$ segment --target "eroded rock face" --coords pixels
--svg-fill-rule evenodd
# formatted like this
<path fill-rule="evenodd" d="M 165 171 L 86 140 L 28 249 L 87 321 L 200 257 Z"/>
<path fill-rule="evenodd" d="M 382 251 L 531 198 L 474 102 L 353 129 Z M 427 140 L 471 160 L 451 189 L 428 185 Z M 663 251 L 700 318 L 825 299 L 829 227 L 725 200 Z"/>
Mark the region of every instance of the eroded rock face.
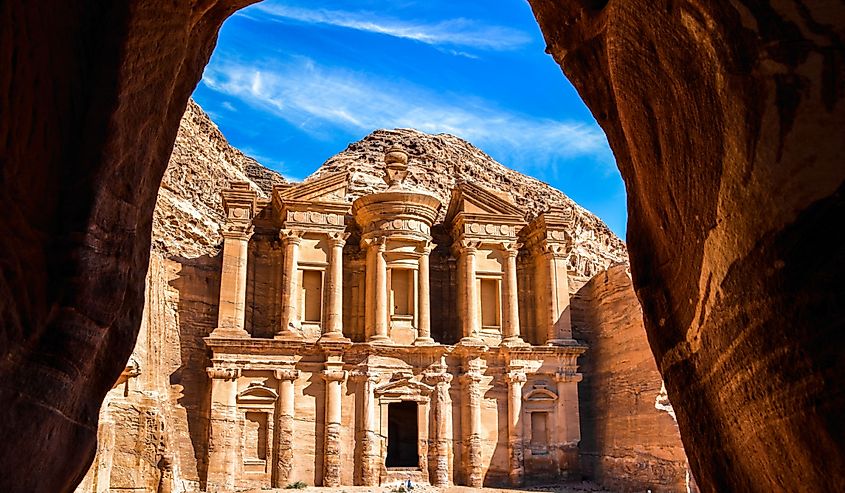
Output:
<path fill-rule="evenodd" d="M 572 299 L 573 335 L 591 348 L 580 359 L 583 380 L 579 387 L 581 427 L 580 457 L 584 474 L 612 491 L 687 492 L 690 481 L 686 457 L 674 417 L 674 411 L 666 396 L 659 373 L 646 338 L 641 309 L 633 289 L 626 265 L 616 265 L 594 277 L 577 292 Z"/>
<path fill-rule="evenodd" d="M 845 412 L 845 365 L 842 361 L 845 286 L 839 280 L 845 273 L 842 227 L 831 228 L 845 217 L 843 193 L 845 142 L 841 137 L 845 122 L 845 5 L 818 1 L 759 2 L 613 1 L 607 2 L 530 0 L 551 52 L 606 132 L 627 186 L 629 201 L 628 245 L 635 288 L 642 304 L 651 346 L 666 384 L 699 486 L 705 491 L 773 491 L 842 490 L 845 486 L 845 432 L 840 418 Z"/>
<path fill-rule="evenodd" d="M 98 453 L 95 462 L 76 492 L 82 493 L 106 491 L 110 488 L 177 492 L 199 489 L 205 476 L 208 408 L 208 382 L 205 369 L 209 364 L 203 340 L 217 324 L 217 302 L 220 279 L 220 229 L 224 222 L 220 191 L 234 181 L 246 182 L 264 198 L 275 184 L 285 183 L 283 178 L 230 146 L 219 130 L 195 102 L 190 101 L 180 125 L 171 157 L 161 185 L 153 217 L 152 244 L 145 293 L 145 308 L 138 339 L 130 359 L 136 374 L 109 392 L 101 410 Z"/>
<path fill-rule="evenodd" d="M 723 2 L 536 0 L 531 1 L 551 50 L 605 129 L 629 188 L 631 264 L 652 347 L 668 386 L 697 478 L 705 490 L 845 490 L 845 444 L 840 418 L 845 412 L 842 358 L 843 278 L 842 230 L 832 227 L 842 219 L 843 148 L 843 6 L 826 2 Z M 168 2 L 154 0 L 105 3 L 71 2 L 44 7 L 36 2 L 4 2 L 1 7 L 0 55 L 7 69 L 0 72 L 0 142 L 3 270 L 0 279 L 0 378 L 1 489 L 5 491 L 67 491 L 81 479 L 94 453 L 97 412 L 103 397 L 123 369 L 139 327 L 155 197 L 186 101 L 207 62 L 221 21 L 250 0 Z"/>
<path fill-rule="evenodd" d="M 83 477 L 94 455 L 98 411 L 104 396 L 119 375 L 134 344 L 142 314 L 152 216 L 156 195 L 186 102 L 211 54 L 221 21 L 250 0 L 188 2 L 70 2 L 46 6 L 33 2 L 4 2 L 0 7 L 0 55 L 4 68 L 0 73 L 0 162 L 2 166 L 0 241 L 3 268 L 0 277 L 0 439 L 1 491 L 68 491 Z"/>
<path fill-rule="evenodd" d="M 551 206 L 571 207 L 575 213 L 572 231 L 574 247 L 569 257 L 572 287 L 576 289 L 598 272 L 615 263 L 627 262 L 627 252 L 624 244 L 602 221 L 561 192 L 547 184 L 506 167 L 467 141 L 449 134 L 432 135 L 412 129 L 377 130 L 326 161 L 313 175 L 314 178 L 346 170 L 351 174 L 349 194 L 351 199 L 388 188 L 381 176 L 383 152 L 394 144 L 399 145 L 410 154 L 408 185 L 435 194 L 443 204 L 448 204 L 452 189 L 462 180 L 478 183 L 495 192 L 504 193 L 518 199 L 519 206 L 530 219 Z M 446 213 L 444 206 L 435 222 L 441 222 Z"/>

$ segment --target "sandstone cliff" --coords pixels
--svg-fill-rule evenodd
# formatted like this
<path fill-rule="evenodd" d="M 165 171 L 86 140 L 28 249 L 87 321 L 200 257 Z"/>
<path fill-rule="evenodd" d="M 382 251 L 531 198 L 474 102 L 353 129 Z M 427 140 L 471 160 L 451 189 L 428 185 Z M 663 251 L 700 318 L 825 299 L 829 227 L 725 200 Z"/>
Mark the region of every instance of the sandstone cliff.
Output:
<path fill-rule="evenodd" d="M 584 475 L 610 489 L 622 492 L 652 491 L 656 493 L 697 491 L 689 473 L 686 457 L 672 409 L 646 337 L 641 308 L 633 289 L 627 266 L 619 265 L 597 274 L 572 297 L 573 336 L 589 345 L 589 349 L 579 361 L 583 379 L 579 387 L 580 415 L 582 437 L 579 448 Z"/>
<path fill-rule="evenodd" d="M 410 173 L 406 181 L 408 185 L 433 193 L 446 205 L 457 182 L 464 180 L 475 182 L 492 190 L 509 194 L 515 203 L 531 217 L 551 206 L 571 206 L 575 213 L 573 232 L 574 247 L 570 255 L 570 270 L 573 274 L 573 289 L 578 287 L 595 274 L 613 264 L 627 262 L 627 251 L 624 243 L 596 216 L 577 204 L 562 192 L 545 183 L 508 168 L 465 140 L 448 134 L 431 135 L 412 129 L 376 130 L 360 141 L 352 143 L 343 151 L 327 160 L 309 179 L 335 172 L 347 171 L 351 174 L 350 199 L 388 188 L 381 178 L 384 151 L 392 145 L 401 145 L 410 155 Z M 438 220 L 442 220 L 447 208 L 444 204 Z"/>
<path fill-rule="evenodd" d="M 180 125 L 176 143 L 158 196 L 153 225 L 153 241 L 146 288 L 146 303 L 139 337 L 129 365 L 128 380 L 109 393 L 103 407 L 99 432 L 100 452 L 78 492 L 98 492 L 110 488 L 138 488 L 142 491 L 196 491 L 204 487 L 208 424 L 208 381 L 205 370 L 209 363 L 203 339 L 216 325 L 221 256 L 219 228 L 223 221 L 220 191 L 232 181 L 247 181 L 263 196 L 284 179 L 229 145 L 218 129 L 194 102 L 190 102 Z M 627 260 L 624 245 L 601 221 L 560 192 L 539 181 L 509 170 L 464 140 L 448 135 L 430 135 L 412 130 L 378 130 L 325 162 L 313 176 L 344 170 L 352 172 L 351 198 L 385 186 L 381 180 L 381 161 L 385 147 L 400 143 L 412 154 L 410 183 L 434 193 L 447 203 L 451 187 L 460 179 L 472 180 L 494 190 L 510 193 L 529 216 L 552 204 L 574 206 L 576 214 L 572 268 L 577 274 L 573 287 L 610 264 Z"/>

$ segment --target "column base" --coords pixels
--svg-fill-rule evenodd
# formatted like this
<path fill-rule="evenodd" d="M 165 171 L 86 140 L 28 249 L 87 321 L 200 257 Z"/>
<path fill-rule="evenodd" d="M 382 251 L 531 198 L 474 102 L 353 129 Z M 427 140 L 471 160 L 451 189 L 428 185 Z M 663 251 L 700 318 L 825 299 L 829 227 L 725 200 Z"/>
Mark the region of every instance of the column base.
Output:
<path fill-rule="evenodd" d="M 393 342 L 388 336 L 384 335 L 375 335 L 371 337 L 365 342 L 369 343 L 378 344 L 393 344 Z"/>
<path fill-rule="evenodd" d="M 574 339 L 568 338 L 557 338 L 546 341 L 546 346 L 578 346 L 579 342 Z"/>
<path fill-rule="evenodd" d="M 432 337 L 417 337 L 413 343 L 413 345 L 418 346 L 430 346 L 435 345 L 437 344 Z"/>
<path fill-rule="evenodd" d="M 209 337 L 216 338 L 251 338 L 251 336 L 248 332 L 243 329 L 238 328 L 216 327 L 209 335 Z"/>
<path fill-rule="evenodd" d="M 321 335 L 318 342 L 325 342 L 330 341 L 335 342 L 351 342 L 350 338 L 344 337 L 343 332 L 328 332 Z"/>
<path fill-rule="evenodd" d="M 284 332 L 278 333 L 274 335 L 274 339 L 279 340 L 299 340 L 303 339 L 303 335 L 292 331 L 286 331 Z"/>
<path fill-rule="evenodd" d="M 506 338 L 502 341 L 500 345 L 506 347 L 526 347 L 531 345 L 524 341 L 521 337 L 517 336 Z"/>
<path fill-rule="evenodd" d="M 484 340 L 477 336 L 468 336 L 461 338 L 457 345 L 464 346 L 485 346 Z"/>

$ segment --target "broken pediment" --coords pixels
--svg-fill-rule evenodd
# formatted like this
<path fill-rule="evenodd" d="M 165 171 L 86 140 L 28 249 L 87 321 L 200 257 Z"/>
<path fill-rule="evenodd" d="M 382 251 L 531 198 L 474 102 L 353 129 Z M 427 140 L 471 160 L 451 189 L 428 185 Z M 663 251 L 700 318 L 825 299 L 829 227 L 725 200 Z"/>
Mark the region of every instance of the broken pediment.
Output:
<path fill-rule="evenodd" d="M 524 216 L 524 212 L 514 205 L 510 199 L 502 194 L 497 193 L 475 184 L 468 182 L 463 182 L 453 189 L 451 198 L 446 216 L 446 223 L 451 222 L 458 213 L 505 216 L 514 216 L 520 219 Z"/>
<path fill-rule="evenodd" d="M 293 201 L 315 202 L 346 203 L 347 199 L 348 180 L 349 176 L 347 172 L 340 172 L 327 175 L 317 179 L 287 187 L 277 187 L 274 192 L 282 202 Z"/>

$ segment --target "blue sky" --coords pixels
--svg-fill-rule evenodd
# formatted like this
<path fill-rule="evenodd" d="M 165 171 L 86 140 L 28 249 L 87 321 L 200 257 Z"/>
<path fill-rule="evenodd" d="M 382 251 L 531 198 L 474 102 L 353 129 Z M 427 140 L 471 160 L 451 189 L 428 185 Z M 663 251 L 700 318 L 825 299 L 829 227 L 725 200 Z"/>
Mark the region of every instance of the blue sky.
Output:
<path fill-rule="evenodd" d="M 268 0 L 236 13 L 223 25 L 215 52 L 194 95 L 233 145 L 289 178 L 301 181 L 327 159 L 376 129 L 409 127 L 432 133 L 446 132 L 465 138 L 507 166 L 551 184 L 603 219 L 615 232 L 624 238 L 626 215 L 624 187 L 604 135 L 570 83 L 545 50 L 545 42 L 525 0 L 493 0 L 465 2 L 433 0 L 403 1 Z"/>

